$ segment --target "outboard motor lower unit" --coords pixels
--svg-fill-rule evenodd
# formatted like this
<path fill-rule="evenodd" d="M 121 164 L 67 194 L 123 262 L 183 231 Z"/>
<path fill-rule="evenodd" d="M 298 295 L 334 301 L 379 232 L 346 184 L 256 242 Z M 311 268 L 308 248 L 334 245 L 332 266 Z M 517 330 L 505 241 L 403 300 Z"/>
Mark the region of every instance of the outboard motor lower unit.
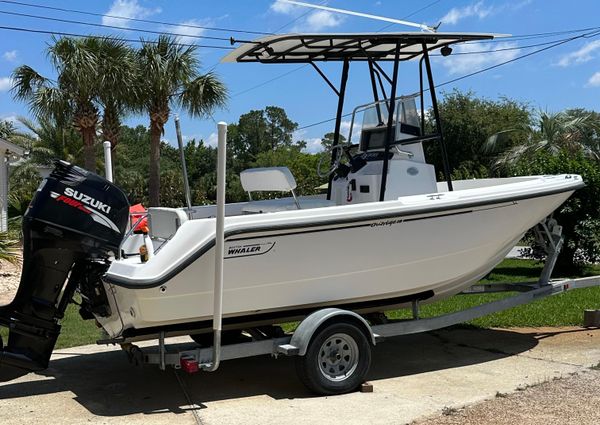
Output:
<path fill-rule="evenodd" d="M 60 160 L 51 174 L 39 187 L 29 208 L 23 219 L 23 269 L 19 287 L 14 299 L 10 304 L 0 307 L 0 326 L 9 327 L 9 337 L 5 346 L 0 336 L 0 381 L 11 380 L 26 373 L 46 369 L 61 328 L 59 323 L 78 286 L 98 282 L 109 265 L 108 260 L 117 253 L 126 231 L 129 211 L 129 204 L 125 195 L 119 188 L 100 176 Z"/>

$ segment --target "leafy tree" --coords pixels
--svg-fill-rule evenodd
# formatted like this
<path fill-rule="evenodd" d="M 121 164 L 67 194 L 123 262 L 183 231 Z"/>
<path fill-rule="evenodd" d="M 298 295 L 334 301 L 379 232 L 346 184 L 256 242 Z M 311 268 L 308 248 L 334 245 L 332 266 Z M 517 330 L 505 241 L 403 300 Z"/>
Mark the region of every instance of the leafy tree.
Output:
<path fill-rule="evenodd" d="M 482 150 L 483 145 L 491 135 L 508 128 L 514 128 L 518 126 L 528 126 L 530 122 L 530 113 L 529 108 L 526 104 L 506 98 L 498 100 L 491 100 L 477 97 L 471 92 L 464 93 L 456 90 L 445 94 L 443 99 L 439 104 L 440 114 L 444 138 L 446 143 L 451 171 L 457 168 L 461 168 L 461 174 L 472 172 L 477 175 L 480 164 L 489 169 L 494 162 L 496 154 Z M 425 143 L 426 154 L 429 161 L 435 165 L 437 170 L 442 170 L 441 151 L 436 142 Z M 523 135 L 518 133 L 508 135 L 505 146 L 512 146 L 524 140 Z M 427 127 L 433 128 L 433 114 L 429 113 L 427 117 Z M 470 164 L 476 167 L 471 170 L 465 169 Z"/>
<path fill-rule="evenodd" d="M 261 167 L 281 166 L 284 165 L 288 167 L 294 176 L 297 184 L 296 192 L 300 195 L 310 195 L 318 193 L 316 188 L 326 182 L 327 180 L 319 177 L 316 172 L 319 156 L 303 152 L 296 146 L 286 146 L 273 150 L 268 150 L 259 154 L 254 166 Z"/>
<path fill-rule="evenodd" d="M 289 147 L 293 145 L 293 132 L 297 129 L 298 125 L 287 117 L 284 109 L 276 106 L 268 106 L 263 110 L 253 110 L 240 116 L 238 123 L 231 125 L 228 131 L 228 142 L 231 147 L 231 152 L 236 164 L 236 171 L 241 171 L 251 163 L 257 160 L 259 154 L 268 150 L 274 150 L 280 147 Z"/>
<path fill-rule="evenodd" d="M 335 136 L 335 132 L 329 132 L 324 135 L 321 140 L 322 145 L 325 150 L 329 149 L 333 144 Z M 346 142 L 346 137 L 341 134 L 340 134 L 339 138 L 339 142 L 340 144 Z"/>
<path fill-rule="evenodd" d="M 511 173 L 515 175 L 550 174 L 580 174 L 587 186 L 577 191 L 554 213 L 554 217 L 563 228 L 565 243 L 556 265 L 558 272 L 569 274 L 578 273 L 586 263 L 595 263 L 600 262 L 600 168 L 595 160 L 589 158 L 582 152 L 573 153 L 564 149 L 556 154 L 546 151 L 538 151 L 532 157 L 522 158 L 511 169 Z"/>
<path fill-rule="evenodd" d="M 160 139 L 172 107 L 181 107 L 191 115 L 197 117 L 202 117 L 210 114 L 215 108 L 224 106 L 226 99 L 226 89 L 222 82 L 212 73 L 202 74 L 198 73 L 199 63 L 196 54 L 196 46 L 181 46 L 174 37 L 161 35 L 156 42 L 144 41 L 142 46 L 137 55 L 139 69 L 144 71 L 138 80 L 139 106 L 149 114 L 151 138 L 150 144 L 149 183 L 149 202 L 151 206 L 158 206 L 160 197 Z"/>

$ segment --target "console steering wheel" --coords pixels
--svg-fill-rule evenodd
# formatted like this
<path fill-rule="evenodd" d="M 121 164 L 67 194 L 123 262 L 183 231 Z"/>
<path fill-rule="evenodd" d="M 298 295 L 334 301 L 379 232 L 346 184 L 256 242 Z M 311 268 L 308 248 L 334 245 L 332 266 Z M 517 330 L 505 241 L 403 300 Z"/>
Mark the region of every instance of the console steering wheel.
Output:
<path fill-rule="evenodd" d="M 329 148 L 322 152 L 317 165 L 317 175 L 321 178 L 328 177 L 336 171 L 340 165 L 346 151 L 349 146 L 344 144 L 339 144 L 334 146 L 330 146 Z M 324 165 L 324 161 L 330 161 L 333 153 L 333 160 L 334 161 L 330 162 L 329 168 L 323 171 Z"/>

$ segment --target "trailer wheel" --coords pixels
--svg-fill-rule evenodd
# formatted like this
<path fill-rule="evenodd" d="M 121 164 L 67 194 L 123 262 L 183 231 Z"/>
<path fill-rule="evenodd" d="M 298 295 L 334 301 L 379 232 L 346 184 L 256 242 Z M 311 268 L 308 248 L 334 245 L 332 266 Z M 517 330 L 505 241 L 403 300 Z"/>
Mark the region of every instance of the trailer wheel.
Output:
<path fill-rule="evenodd" d="M 371 346 L 365 334 L 353 324 L 347 323 L 334 323 L 319 330 L 314 336 L 307 348 L 306 355 L 296 358 L 296 367 L 299 378 L 307 388 L 318 394 L 325 395 L 343 394 L 355 390 L 363 383 L 370 366 L 371 358 Z"/>

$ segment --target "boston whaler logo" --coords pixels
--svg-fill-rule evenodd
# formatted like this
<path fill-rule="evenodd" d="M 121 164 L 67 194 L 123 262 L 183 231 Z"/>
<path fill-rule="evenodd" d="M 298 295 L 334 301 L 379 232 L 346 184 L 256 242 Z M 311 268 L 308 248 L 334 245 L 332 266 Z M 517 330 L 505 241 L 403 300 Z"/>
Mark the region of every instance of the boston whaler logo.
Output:
<path fill-rule="evenodd" d="M 266 242 L 264 243 L 258 243 L 239 245 L 232 245 L 228 247 L 226 253 L 225 258 L 230 258 L 252 256 L 265 254 L 271 250 L 275 244 L 275 242 Z"/>
<path fill-rule="evenodd" d="M 101 212 L 109 213 L 112 207 L 92 197 L 69 187 L 66 187 L 62 195 L 56 192 L 51 191 L 50 193 L 52 198 L 59 202 L 63 203 L 72 207 L 91 216 L 93 220 L 119 233 L 118 227 L 106 216 Z"/>

